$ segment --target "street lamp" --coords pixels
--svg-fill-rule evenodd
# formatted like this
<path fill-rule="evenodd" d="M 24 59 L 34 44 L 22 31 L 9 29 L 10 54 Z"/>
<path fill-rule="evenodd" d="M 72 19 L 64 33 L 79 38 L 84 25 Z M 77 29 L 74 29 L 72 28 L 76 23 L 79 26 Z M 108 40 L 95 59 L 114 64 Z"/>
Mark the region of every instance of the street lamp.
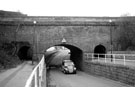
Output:
<path fill-rule="evenodd" d="M 38 22 L 34 21 L 32 22 L 35 24 Z"/>
<path fill-rule="evenodd" d="M 113 61 L 112 50 L 112 45 L 113 47 L 112 40 L 112 27 L 111 29 L 112 25 L 112 20 L 111 19 L 109 20 L 110 26 L 110 41 L 111 53 L 111 63 Z"/>
<path fill-rule="evenodd" d="M 17 40 L 17 33 L 20 27 L 20 23 L 19 23 L 16 30 L 15 31 L 15 43 Z"/>
<path fill-rule="evenodd" d="M 36 49 L 35 25 L 37 22 L 36 21 L 33 21 L 34 27 L 33 27 L 33 51 L 34 51 L 34 48 L 36 52 L 35 53 L 36 53 L 36 57 L 37 57 L 37 50 Z M 34 61 L 32 57 L 32 65 L 34 64 Z M 34 54 L 33 54 L 34 55 Z M 34 56 L 33 57 L 34 57 Z"/>

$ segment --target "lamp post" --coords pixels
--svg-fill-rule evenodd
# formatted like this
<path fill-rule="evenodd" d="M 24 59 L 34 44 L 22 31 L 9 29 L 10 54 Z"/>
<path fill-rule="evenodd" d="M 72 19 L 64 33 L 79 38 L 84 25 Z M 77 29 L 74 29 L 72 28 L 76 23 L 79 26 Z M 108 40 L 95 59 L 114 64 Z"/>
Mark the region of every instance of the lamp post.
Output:
<path fill-rule="evenodd" d="M 37 51 L 36 50 L 35 24 L 38 23 L 36 21 L 33 21 L 34 27 L 33 27 L 33 50 L 35 50 L 35 52 L 34 53 L 36 53 L 36 57 L 37 57 Z M 34 56 L 32 57 L 32 66 L 34 64 L 34 60 L 33 59 Z M 34 54 L 33 54 L 34 55 Z"/>
<path fill-rule="evenodd" d="M 15 31 L 15 43 L 17 40 L 17 33 L 20 27 L 20 23 L 19 23 L 16 30 Z"/>
<path fill-rule="evenodd" d="M 112 27 L 111 29 L 112 25 L 112 20 L 111 19 L 109 20 L 110 26 L 110 41 L 111 53 L 111 63 L 113 61 L 112 50 Z"/>

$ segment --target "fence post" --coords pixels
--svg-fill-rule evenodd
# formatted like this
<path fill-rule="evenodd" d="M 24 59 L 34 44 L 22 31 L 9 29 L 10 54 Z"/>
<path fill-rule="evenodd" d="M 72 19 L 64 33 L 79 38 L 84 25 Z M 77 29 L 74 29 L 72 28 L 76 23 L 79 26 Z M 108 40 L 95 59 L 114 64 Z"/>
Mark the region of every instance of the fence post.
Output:
<path fill-rule="evenodd" d="M 105 55 L 105 64 L 106 62 L 106 53 Z"/>
<path fill-rule="evenodd" d="M 116 58 L 115 54 L 112 54 L 112 57 L 115 65 L 116 62 L 116 60 L 115 56 Z"/>
<path fill-rule="evenodd" d="M 88 52 L 86 55 L 86 59 L 88 62 Z"/>
<path fill-rule="evenodd" d="M 42 72 L 41 72 L 41 81 L 43 81 L 43 70 L 44 70 L 44 65 L 46 67 L 44 61 L 46 60 L 43 58 L 44 60 L 42 61 L 42 64 L 41 67 L 43 67 L 41 68 Z M 43 56 L 44 57 L 44 56 Z"/>
<path fill-rule="evenodd" d="M 39 70 L 38 68 L 39 72 L 39 87 L 41 87 L 41 63 L 39 66 Z"/>
<path fill-rule="evenodd" d="M 98 63 L 99 61 L 99 53 L 98 55 Z"/>
<path fill-rule="evenodd" d="M 35 87 L 39 87 L 37 85 L 37 71 L 36 71 L 34 76 L 35 78 L 34 77 L 35 81 Z"/>
<path fill-rule="evenodd" d="M 125 54 L 124 55 L 124 65 L 126 65 Z"/>
<path fill-rule="evenodd" d="M 31 83 L 31 86 L 30 87 L 35 87 L 35 79 L 34 79 L 35 77 L 34 76 Z M 29 87 L 29 86 L 28 87 Z"/>
<path fill-rule="evenodd" d="M 45 68 L 44 72 L 45 74 L 44 81 L 46 85 L 44 86 L 47 87 L 47 86 L 46 82 L 47 84 L 46 79 L 46 65 L 45 63 Z"/>
<path fill-rule="evenodd" d="M 93 62 L 93 57 L 94 57 L 92 52 L 92 60 Z"/>

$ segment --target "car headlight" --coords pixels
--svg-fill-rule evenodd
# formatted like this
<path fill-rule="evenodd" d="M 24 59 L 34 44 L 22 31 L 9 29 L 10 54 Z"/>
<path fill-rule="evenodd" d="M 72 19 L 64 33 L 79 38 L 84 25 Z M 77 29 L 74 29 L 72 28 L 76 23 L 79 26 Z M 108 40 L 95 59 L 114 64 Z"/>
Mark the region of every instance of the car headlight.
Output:
<path fill-rule="evenodd" d="M 68 70 L 66 67 L 65 70 Z"/>
<path fill-rule="evenodd" d="M 76 70 L 76 67 L 74 67 L 74 70 Z"/>

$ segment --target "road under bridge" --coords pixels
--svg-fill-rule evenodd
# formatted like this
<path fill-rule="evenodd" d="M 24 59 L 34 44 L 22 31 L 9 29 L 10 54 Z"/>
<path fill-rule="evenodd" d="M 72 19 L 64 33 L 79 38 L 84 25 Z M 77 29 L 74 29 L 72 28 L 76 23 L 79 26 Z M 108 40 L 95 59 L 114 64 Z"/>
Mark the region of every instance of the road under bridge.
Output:
<path fill-rule="evenodd" d="M 126 84 L 115 81 L 102 77 L 98 76 L 94 76 L 90 75 L 89 74 L 79 70 L 78 69 L 77 74 L 64 74 L 61 70 L 60 68 L 56 68 L 54 67 L 47 71 L 48 72 L 47 75 L 47 81 L 48 87 L 53 87 L 51 86 L 60 87 L 132 87 L 128 85 L 126 85 Z M 59 59 L 59 57 L 64 57 L 69 54 L 64 53 L 66 54 L 64 54 L 61 50 L 61 54 L 59 50 L 59 53 L 56 54 L 58 55 L 52 54 L 55 55 L 50 57 L 54 57 L 52 59 L 54 58 Z"/>

